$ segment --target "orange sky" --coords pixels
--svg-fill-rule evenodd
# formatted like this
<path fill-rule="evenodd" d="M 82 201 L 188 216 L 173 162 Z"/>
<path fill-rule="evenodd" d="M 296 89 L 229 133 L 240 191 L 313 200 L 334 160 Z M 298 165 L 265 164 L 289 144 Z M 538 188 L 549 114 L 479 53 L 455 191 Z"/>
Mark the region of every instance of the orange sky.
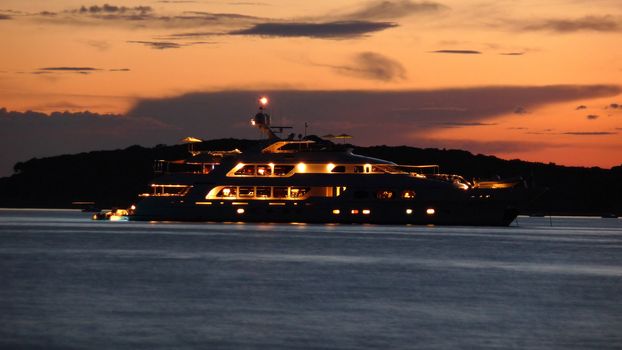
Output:
<path fill-rule="evenodd" d="M 364 1 L 157 1 L 90 2 L 67 0 L 0 0 L 0 106 L 12 111 L 85 111 L 126 115 L 146 101 L 174 98 L 189 93 L 210 93 L 224 91 L 254 91 L 258 94 L 273 90 L 426 92 L 431 94 L 421 104 L 407 106 L 420 112 L 404 127 L 393 130 L 400 137 L 387 136 L 384 142 L 372 132 L 356 129 L 354 144 L 396 143 L 424 147 L 461 148 L 502 157 L 573 165 L 609 167 L 622 164 L 622 44 L 622 7 L 619 0 L 513 1 L 469 1 L 447 0 L 419 2 L 406 0 Z M 446 90 L 483 88 L 503 89 L 509 87 L 544 89 L 541 97 L 509 102 L 488 112 L 485 97 L 472 99 L 479 105 L 449 98 Z M 436 121 L 422 134 L 417 126 L 424 110 L 444 110 L 443 114 L 429 114 Z M 352 131 L 314 124 L 316 133 Z M 548 86 L 570 87 L 557 94 L 546 95 Z M 50 150 L 34 149 L 26 157 L 49 155 Z M 299 113 L 295 104 L 289 106 L 286 112 Z M 317 110 L 332 113 L 329 104 Z M 221 137 L 237 136 L 225 131 Z M 342 120 L 344 129 L 352 120 Z M 177 113 L 185 113 L 183 104 Z M 513 143 L 525 147 L 508 147 Z"/>

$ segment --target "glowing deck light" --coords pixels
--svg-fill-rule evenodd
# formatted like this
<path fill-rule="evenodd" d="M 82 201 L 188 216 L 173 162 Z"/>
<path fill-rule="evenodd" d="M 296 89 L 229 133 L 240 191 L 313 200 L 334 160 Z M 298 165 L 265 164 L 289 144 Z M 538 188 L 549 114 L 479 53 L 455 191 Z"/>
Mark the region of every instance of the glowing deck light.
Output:
<path fill-rule="evenodd" d="M 333 172 L 331 171 L 335 168 L 335 164 L 331 163 L 328 163 L 326 166 L 327 172 Z"/>
<path fill-rule="evenodd" d="M 372 212 L 368 209 L 363 209 L 362 212 L 363 215 L 368 215 Z"/>
<path fill-rule="evenodd" d="M 307 167 L 306 164 L 301 162 L 302 163 L 298 163 L 296 167 L 297 168 L 297 172 L 302 173 L 304 173 L 305 172 Z"/>
<path fill-rule="evenodd" d="M 135 210 L 136 208 L 136 207 L 134 204 L 130 206 L 130 210 Z"/>
<path fill-rule="evenodd" d="M 262 106 L 266 106 L 267 105 L 269 101 L 267 97 L 264 96 L 260 98 L 259 101 Z"/>
<path fill-rule="evenodd" d="M 410 209 L 406 209 L 406 214 L 411 215 L 413 212 L 413 210 L 409 208 Z"/>
<path fill-rule="evenodd" d="M 333 211 L 332 209 L 332 213 L 336 215 L 340 214 L 340 210 L 338 209 L 334 209 Z"/>
<path fill-rule="evenodd" d="M 245 213 L 245 209 L 243 208 L 239 208 L 236 210 L 237 214 L 243 214 Z"/>
<path fill-rule="evenodd" d="M 351 214 L 355 214 L 353 215 L 359 214 L 359 210 L 357 209 L 352 209 L 351 212 Z"/>
<path fill-rule="evenodd" d="M 426 210 L 426 214 L 430 215 L 434 215 L 435 213 L 435 209 L 433 208 L 429 208 Z"/>

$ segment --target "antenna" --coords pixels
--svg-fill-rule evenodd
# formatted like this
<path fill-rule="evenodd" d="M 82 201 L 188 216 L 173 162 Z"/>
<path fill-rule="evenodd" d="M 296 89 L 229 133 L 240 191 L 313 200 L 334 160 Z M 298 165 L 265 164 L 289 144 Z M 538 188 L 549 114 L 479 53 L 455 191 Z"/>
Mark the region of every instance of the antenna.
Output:
<path fill-rule="evenodd" d="M 265 96 L 263 96 L 258 99 L 259 105 L 259 110 L 257 114 L 251 119 L 251 125 L 252 125 L 258 128 L 270 139 L 281 139 L 274 133 L 282 133 L 284 129 L 290 129 L 293 127 L 283 126 L 271 126 L 270 124 L 271 118 L 269 114 L 264 111 L 270 100 Z"/>

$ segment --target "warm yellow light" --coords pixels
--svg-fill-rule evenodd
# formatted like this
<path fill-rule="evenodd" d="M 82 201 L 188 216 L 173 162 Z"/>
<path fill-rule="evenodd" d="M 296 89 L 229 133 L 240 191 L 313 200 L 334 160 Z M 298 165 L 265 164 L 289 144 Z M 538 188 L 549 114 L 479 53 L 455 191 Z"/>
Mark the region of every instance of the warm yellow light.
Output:
<path fill-rule="evenodd" d="M 409 215 L 413 213 L 413 210 L 411 209 L 406 209 L 406 214 L 407 214 Z"/>
<path fill-rule="evenodd" d="M 352 209 L 351 212 L 351 214 L 355 214 L 355 215 L 359 213 L 359 210 L 355 209 Z"/>
<path fill-rule="evenodd" d="M 426 214 L 430 215 L 434 215 L 435 213 L 435 209 L 433 208 L 429 208 L 426 210 Z"/>
<path fill-rule="evenodd" d="M 372 212 L 368 209 L 364 209 L 363 211 L 362 209 L 362 214 L 367 215 L 368 215 Z"/>
<path fill-rule="evenodd" d="M 297 172 L 302 173 L 304 173 L 305 172 L 307 167 L 306 164 L 305 164 L 301 162 L 297 164 Z"/>
<path fill-rule="evenodd" d="M 260 98 L 259 101 L 262 106 L 266 106 L 267 105 L 269 101 L 267 97 L 264 96 Z"/>
<path fill-rule="evenodd" d="M 364 172 L 367 173 L 371 173 L 371 164 L 364 164 Z"/>
<path fill-rule="evenodd" d="M 136 208 L 136 206 L 135 205 L 131 205 L 130 208 L 131 210 L 135 210 Z"/>
<path fill-rule="evenodd" d="M 340 210 L 338 209 L 334 209 L 333 211 L 332 209 L 332 213 L 336 215 L 340 214 Z"/>
<path fill-rule="evenodd" d="M 244 208 L 239 208 L 236 210 L 237 214 L 244 214 L 245 210 Z"/>
<path fill-rule="evenodd" d="M 235 166 L 234 170 L 236 171 L 242 168 L 244 165 L 243 163 L 239 163 Z"/>
<path fill-rule="evenodd" d="M 328 163 L 326 166 L 327 172 L 331 172 L 335 167 L 335 164 L 331 163 Z"/>

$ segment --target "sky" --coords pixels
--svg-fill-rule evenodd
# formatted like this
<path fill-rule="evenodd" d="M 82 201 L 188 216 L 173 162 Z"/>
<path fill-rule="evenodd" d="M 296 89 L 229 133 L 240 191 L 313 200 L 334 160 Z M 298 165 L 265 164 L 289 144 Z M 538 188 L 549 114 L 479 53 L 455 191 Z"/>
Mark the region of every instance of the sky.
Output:
<path fill-rule="evenodd" d="M 324 0 L 306 1 L 264 0 L 205 1 L 193 0 L 94 1 L 80 0 L 0 0 L 0 163 L 0 176 L 11 175 L 14 163 L 32 158 L 140 145 L 175 144 L 187 136 L 208 139 L 229 137 L 258 138 L 258 132 L 249 127 L 249 119 L 256 112 L 258 96 L 268 95 L 273 124 L 293 125 L 295 133 L 303 133 L 306 121 L 310 135 L 349 133 L 357 145 L 397 145 L 457 149 L 501 157 L 573 166 L 597 166 L 607 168 L 622 164 L 622 2 L 618 0 L 507 0 L 487 1 L 440 0 L 428 1 L 395 0 L 377 1 Z"/>

